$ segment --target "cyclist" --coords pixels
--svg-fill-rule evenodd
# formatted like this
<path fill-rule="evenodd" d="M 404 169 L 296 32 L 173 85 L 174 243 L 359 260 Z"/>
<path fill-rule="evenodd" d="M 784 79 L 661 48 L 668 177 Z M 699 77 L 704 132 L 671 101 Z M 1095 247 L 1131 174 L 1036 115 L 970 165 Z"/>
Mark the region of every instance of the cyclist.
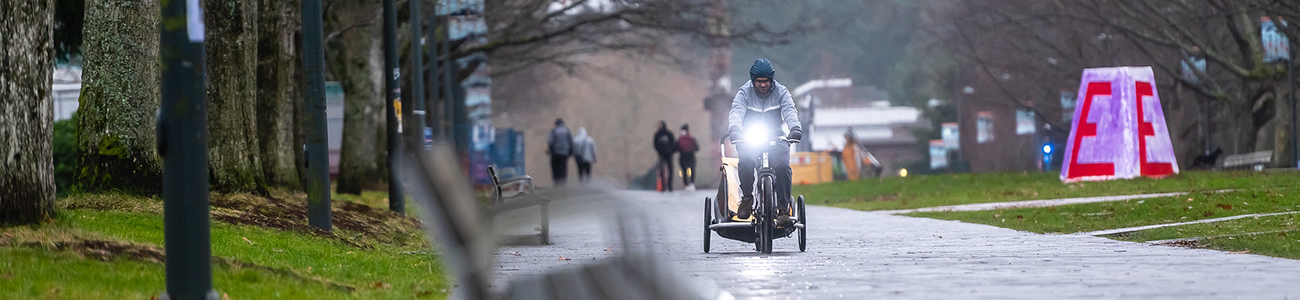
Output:
<path fill-rule="evenodd" d="M 745 144 L 738 147 L 740 160 L 738 168 L 742 195 L 742 199 L 739 205 L 738 217 L 742 219 L 749 218 L 752 213 L 754 197 L 755 170 L 759 154 L 768 146 L 767 142 L 782 132 L 783 127 L 788 129 L 788 139 L 798 142 L 802 137 L 803 133 L 791 94 L 787 88 L 774 80 L 775 70 L 768 59 L 757 59 L 749 71 L 750 81 L 741 86 L 733 101 L 728 120 L 729 137 L 733 141 L 744 140 L 747 132 L 753 140 L 745 140 Z M 789 207 L 791 188 L 791 170 L 789 166 L 789 154 L 790 148 L 788 144 L 780 143 L 768 149 L 769 157 L 769 165 L 775 172 L 774 190 L 777 197 L 778 216 L 777 221 L 780 226 L 791 226 Z M 759 137 L 752 134 L 766 132 Z"/>

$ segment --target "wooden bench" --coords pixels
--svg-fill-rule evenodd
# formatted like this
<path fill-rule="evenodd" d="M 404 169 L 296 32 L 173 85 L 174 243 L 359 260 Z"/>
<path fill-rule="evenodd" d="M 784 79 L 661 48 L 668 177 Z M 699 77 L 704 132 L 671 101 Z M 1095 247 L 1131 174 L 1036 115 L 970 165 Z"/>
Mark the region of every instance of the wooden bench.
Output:
<path fill-rule="evenodd" d="M 549 199 L 532 196 L 535 190 L 531 177 L 526 175 L 518 176 L 504 180 L 499 177 L 499 173 L 495 165 L 490 165 L 487 170 L 493 184 L 493 201 L 490 211 L 494 217 L 504 212 L 536 206 L 540 209 L 540 233 L 537 235 L 542 245 L 549 244 Z"/>
<path fill-rule="evenodd" d="M 1273 155 L 1273 150 L 1249 153 L 1229 155 L 1224 158 L 1222 164 L 1222 169 L 1233 169 L 1252 168 L 1257 171 L 1261 170 L 1265 167 L 1272 163 Z"/>
<path fill-rule="evenodd" d="M 557 268 L 538 275 L 521 276 L 510 280 L 504 293 L 493 291 L 493 276 L 499 267 L 494 261 L 499 239 L 493 232 L 491 216 L 480 201 L 476 200 L 475 193 L 465 175 L 457 168 L 447 168 L 458 164 L 455 150 L 442 143 L 428 151 L 410 150 L 415 163 L 404 168 L 411 197 L 419 207 L 426 233 L 437 243 L 441 245 L 439 254 L 456 277 L 456 286 L 451 292 L 455 299 L 621 299 L 637 300 L 665 299 L 704 300 L 699 291 L 682 278 L 672 277 L 664 267 L 668 263 L 652 255 L 654 244 L 648 241 L 632 244 L 627 237 L 648 236 L 652 229 L 650 222 L 637 218 L 634 212 L 620 214 L 618 226 L 623 246 L 612 259 L 589 262 L 574 261 L 576 268 Z M 503 205 L 513 205 L 518 200 L 533 201 L 540 200 L 506 199 Z"/>

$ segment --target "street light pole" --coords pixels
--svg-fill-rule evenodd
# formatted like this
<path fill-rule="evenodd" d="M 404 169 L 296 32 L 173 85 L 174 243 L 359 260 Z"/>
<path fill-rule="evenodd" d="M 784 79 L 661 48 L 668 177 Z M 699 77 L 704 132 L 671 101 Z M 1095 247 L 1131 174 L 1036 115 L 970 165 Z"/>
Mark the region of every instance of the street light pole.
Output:
<path fill-rule="evenodd" d="M 443 61 L 442 67 L 443 73 L 443 87 L 442 91 L 444 104 L 444 116 L 443 120 L 445 133 L 444 137 L 448 140 L 454 141 L 455 131 L 454 117 L 455 113 L 454 108 L 454 104 L 455 98 L 452 84 L 454 80 L 452 78 L 454 61 L 451 57 L 450 47 L 451 39 L 451 21 L 452 17 L 450 12 L 452 8 L 450 3 L 443 3 L 447 8 L 448 13 L 444 21 L 444 37 L 440 46 L 442 55 L 446 57 Z"/>
<path fill-rule="evenodd" d="M 179 20 L 179 26 L 163 26 L 160 37 L 160 53 L 163 65 L 161 77 L 161 103 L 156 131 L 158 139 L 158 153 L 163 159 L 164 242 L 167 257 L 165 265 L 166 291 L 164 298 L 181 300 L 196 299 L 217 299 L 217 293 L 212 289 L 207 141 L 207 106 L 205 82 L 205 51 L 203 14 L 198 0 L 165 1 L 161 11 L 163 20 Z"/>
<path fill-rule="evenodd" d="M 304 189 L 308 197 L 307 211 L 309 225 L 328 232 L 332 231 L 331 200 L 329 190 L 329 164 L 328 159 L 326 106 L 324 86 L 325 84 L 323 46 L 324 37 L 323 28 L 323 9 L 321 0 L 302 0 L 301 5 L 302 17 L 302 42 L 304 79 L 304 109 L 303 126 L 305 134 L 304 157 L 307 173 L 304 179 Z"/>
<path fill-rule="evenodd" d="M 411 53 L 412 66 L 411 67 L 412 74 L 411 87 L 412 91 L 411 98 L 414 103 L 413 117 L 416 119 L 409 123 L 416 124 L 414 135 L 419 137 L 418 141 L 427 147 L 431 146 L 429 138 L 426 134 L 427 126 L 425 125 L 426 115 L 424 97 L 423 58 L 422 28 L 423 24 L 421 20 L 421 1 L 415 0 L 409 2 L 410 13 L 411 41 L 412 48 Z"/>
<path fill-rule="evenodd" d="M 397 14 L 394 0 L 384 0 L 383 5 L 385 70 L 383 69 L 386 89 L 387 143 L 388 152 L 387 159 L 389 181 L 388 179 L 389 203 L 390 209 L 398 213 L 404 213 L 404 197 L 401 189 L 399 160 L 400 156 L 400 123 L 398 116 L 400 105 L 400 67 L 397 54 Z"/>
<path fill-rule="evenodd" d="M 437 4 L 435 0 L 435 6 L 428 15 L 429 28 L 426 34 L 426 41 L 429 45 L 428 50 L 430 62 L 428 84 L 430 91 L 430 98 L 427 100 L 435 102 L 439 100 L 438 73 L 438 58 L 440 43 L 437 42 Z M 435 107 L 431 113 L 426 109 L 426 126 L 431 127 L 435 135 L 441 135 L 443 130 L 441 123 L 437 118 L 437 108 Z M 431 120 L 428 115 L 435 116 Z"/>
<path fill-rule="evenodd" d="M 1290 138 L 1292 146 L 1291 150 L 1293 155 L 1293 161 L 1295 161 L 1297 169 L 1300 169 L 1300 153 L 1297 149 L 1298 144 L 1296 139 L 1297 135 L 1296 104 L 1296 90 L 1295 81 L 1293 76 L 1294 62 L 1295 57 L 1293 56 L 1288 58 L 1287 68 L 1288 80 L 1290 87 L 1290 94 L 1291 126 Z"/>

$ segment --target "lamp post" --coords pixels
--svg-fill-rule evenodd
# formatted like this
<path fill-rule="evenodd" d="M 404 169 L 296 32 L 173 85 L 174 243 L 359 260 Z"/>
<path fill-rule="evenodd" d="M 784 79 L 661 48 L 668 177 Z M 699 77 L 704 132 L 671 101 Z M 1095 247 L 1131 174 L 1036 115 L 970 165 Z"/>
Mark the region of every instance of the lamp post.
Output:
<path fill-rule="evenodd" d="M 387 159 L 389 180 L 388 185 L 390 209 L 398 213 L 404 213 L 404 199 L 399 178 L 401 171 L 398 163 L 401 154 L 400 123 L 397 116 L 400 112 L 400 68 L 397 53 L 397 14 L 394 0 L 384 0 L 383 5 L 384 37 L 383 43 L 384 47 L 385 66 L 384 73 L 386 91 L 387 143 L 388 152 Z"/>
<path fill-rule="evenodd" d="M 162 67 L 161 82 L 161 103 L 156 131 L 158 152 L 163 159 L 164 240 L 167 258 L 165 265 L 166 290 L 164 298 L 185 300 L 192 299 L 217 299 L 217 293 L 212 289 L 207 142 L 207 101 L 205 95 L 205 51 L 203 14 L 198 0 L 182 1 L 163 1 L 162 20 L 181 20 L 174 26 L 163 26 L 160 37 Z"/>
<path fill-rule="evenodd" d="M 326 106 L 325 93 L 323 11 L 321 0 L 303 0 L 301 4 L 303 65 L 304 107 L 303 127 L 305 135 L 304 156 L 306 173 L 304 180 L 304 189 L 308 197 L 307 212 L 309 225 L 328 232 L 332 230 L 331 202 L 329 190 L 329 164 L 328 159 Z"/>

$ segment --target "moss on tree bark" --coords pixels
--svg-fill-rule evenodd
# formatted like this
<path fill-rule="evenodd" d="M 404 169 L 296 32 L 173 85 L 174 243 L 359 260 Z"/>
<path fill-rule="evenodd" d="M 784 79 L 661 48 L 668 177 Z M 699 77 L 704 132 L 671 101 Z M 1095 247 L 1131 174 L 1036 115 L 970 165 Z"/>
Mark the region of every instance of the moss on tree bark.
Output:
<path fill-rule="evenodd" d="M 161 162 L 156 152 L 156 112 L 159 106 L 159 22 L 160 8 L 157 0 L 88 0 L 86 4 L 84 41 L 83 84 L 78 112 L 78 156 L 80 161 L 77 181 L 81 189 L 90 191 L 117 190 L 148 195 L 161 193 Z"/>

